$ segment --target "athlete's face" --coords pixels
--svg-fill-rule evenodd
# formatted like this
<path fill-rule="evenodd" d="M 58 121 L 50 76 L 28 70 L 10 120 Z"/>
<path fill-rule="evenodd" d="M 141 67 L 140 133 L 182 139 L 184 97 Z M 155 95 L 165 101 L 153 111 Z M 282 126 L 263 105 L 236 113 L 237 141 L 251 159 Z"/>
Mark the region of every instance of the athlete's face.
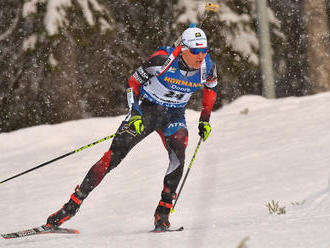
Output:
<path fill-rule="evenodd" d="M 195 69 L 199 69 L 200 68 L 203 61 L 207 53 L 207 50 L 203 51 L 202 52 L 203 48 L 199 53 L 196 54 L 195 50 L 194 53 L 188 49 L 182 51 L 182 56 L 186 64 L 190 67 Z"/>

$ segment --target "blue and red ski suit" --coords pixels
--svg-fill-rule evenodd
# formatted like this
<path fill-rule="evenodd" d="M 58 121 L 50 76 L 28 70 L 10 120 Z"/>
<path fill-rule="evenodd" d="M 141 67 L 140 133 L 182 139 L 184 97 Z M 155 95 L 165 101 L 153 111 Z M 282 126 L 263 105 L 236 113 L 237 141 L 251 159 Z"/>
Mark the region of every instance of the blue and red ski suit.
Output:
<path fill-rule="evenodd" d="M 200 121 L 209 121 L 212 108 L 216 99 L 217 77 L 216 67 L 208 53 L 206 56 L 200 69 L 193 69 L 188 67 L 181 56 L 181 47 L 162 47 L 155 53 L 141 66 L 137 70 L 131 77 L 129 81 L 129 86 L 132 90 L 134 94 L 134 98 L 129 115 L 122 123 L 117 131 L 110 148 L 98 162 L 93 165 L 80 186 L 81 192 L 86 196 L 101 182 L 105 175 L 119 164 L 133 147 L 151 133 L 157 131 L 161 137 L 164 145 L 168 152 L 169 158 L 169 166 L 164 178 L 164 187 L 162 191 L 162 200 L 170 205 L 175 195 L 176 190 L 183 173 L 185 157 L 185 151 L 188 140 L 188 132 L 185 119 L 185 107 L 189 100 L 191 95 L 199 89 L 203 88 L 203 94 L 202 109 L 200 117 Z M 129 117 L 135 114 L 141 115 L 145 129 L 141 135 L 136 133 L 128 124 Z"/>

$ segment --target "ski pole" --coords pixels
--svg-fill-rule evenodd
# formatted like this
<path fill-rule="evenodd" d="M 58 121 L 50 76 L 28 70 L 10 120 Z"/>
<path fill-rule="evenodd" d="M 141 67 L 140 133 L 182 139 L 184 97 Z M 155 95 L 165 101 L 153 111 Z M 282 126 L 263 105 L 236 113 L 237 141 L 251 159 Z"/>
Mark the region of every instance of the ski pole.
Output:
<path fill-rule="evenodd" d="M 203 15 L 201 25 L 200 23 L 200 27 L 201 29 L 203 25 L 205 20 L 206 20 L 207 16 L 208 13 L 213 12 L 217 12 L 217 11 L 219 7 L 219 5 L 217 4 L 212 3 L 208 2 L 207 4 L 206 2 L 205 10 Z"/>
<path fill-rule="evenodd" d="M 0 183 L 1 184 L 8 181 L 23 175 L 40 168 L 51 163 L 64 158 L 68 156 L 79 152 L 95 145 L 102 142 L 110 139 L 116 136 L 116 133 L 109 136 L 105 137 L 90 144 L 84 146 L 80 148 L 65 154 L 48 161 L 41 164 L 25 171 L 13 176 L 2 181 Z"/>
<path fill-rule="evenodd" d="M 175 211 L 174 209 L 178 200 L 184 185 L 186 181 L 188 175 L 195 159 L 195 158 L 200 146 L 203 139 L 204 138 L 200 137 L 199 141 L 195 149 L 195 151 L 189 165 L 186 173 L 182 183 L 179 190 L 178 194 L 173 205 L 173 206 L 170 211 L 172 212 L 170 213 L 174 213 Z"/>
<path fill-rule="evenodd" d="M 206 3 L 202 18 L 200 27 L 201 29 L 203 25 L 205 20 L 206 20 L 209 13 L 212 12 L 217 12 L 217 11 L 219 7 L 219 5 L 214 3 L 209 2 L 207 3 Z M 177 47 L 180 45 L 182 37 L 181 36 L 175 41 L 174 46 Z"/>

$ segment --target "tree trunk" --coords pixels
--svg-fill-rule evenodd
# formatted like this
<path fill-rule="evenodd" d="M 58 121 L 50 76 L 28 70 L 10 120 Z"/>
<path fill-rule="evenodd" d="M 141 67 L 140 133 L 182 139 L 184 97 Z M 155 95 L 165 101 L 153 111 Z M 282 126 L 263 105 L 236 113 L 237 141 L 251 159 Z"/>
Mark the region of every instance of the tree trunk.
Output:
<path fill-rule="evenodd" d="M 330 91 L 330 39 L 329 32 L 328 19 L 326 9 L 326 0 L 304 0 L 304 18 L 307 36 L 307 50 L 309 66 L 309 70 L 310 78 L 313 90 L 314 94 L 315 93 L 326 91 Z"/>

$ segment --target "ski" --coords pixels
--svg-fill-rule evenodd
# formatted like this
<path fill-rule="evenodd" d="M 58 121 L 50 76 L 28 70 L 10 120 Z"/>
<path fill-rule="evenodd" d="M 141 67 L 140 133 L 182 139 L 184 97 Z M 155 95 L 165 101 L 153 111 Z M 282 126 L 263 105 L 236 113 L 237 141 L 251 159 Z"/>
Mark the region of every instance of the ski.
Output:
<path fill-rule="evenodd" d="M 183 231 L 184 229 L 184 228 L 182 225 L 181 227 L 173 229 L 169 229 L 160 227 L 161 228 L 156 228 L 149 232 L 155 233 L 158 233 L 171 232 Z"/>
<path fill-rule="evenodd" d="M 61 228 L 52 228 L 45 225 L 43 225 L 38 227 L 37 227 L 21 231 L 5 234 L 0 234 L 2 238 L 6 239 L 10 239 L 23 237 L 41 234 L 49 234 L 53 233 L 58 234 L 79 234 L 79 231 L 75 229 Z"/>

